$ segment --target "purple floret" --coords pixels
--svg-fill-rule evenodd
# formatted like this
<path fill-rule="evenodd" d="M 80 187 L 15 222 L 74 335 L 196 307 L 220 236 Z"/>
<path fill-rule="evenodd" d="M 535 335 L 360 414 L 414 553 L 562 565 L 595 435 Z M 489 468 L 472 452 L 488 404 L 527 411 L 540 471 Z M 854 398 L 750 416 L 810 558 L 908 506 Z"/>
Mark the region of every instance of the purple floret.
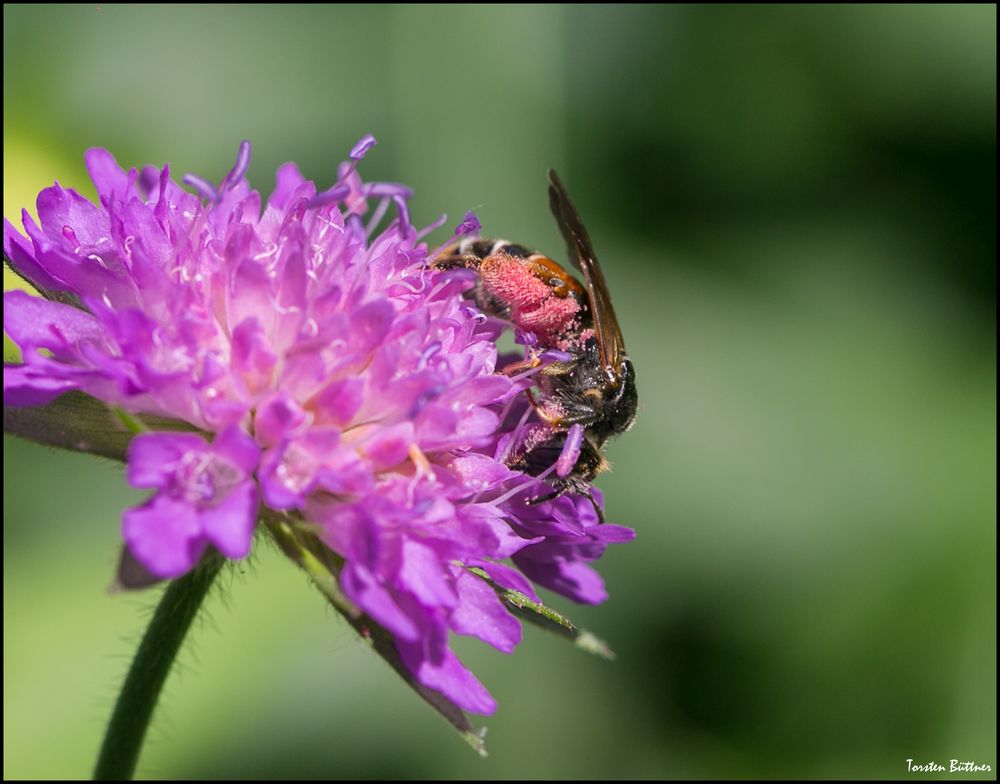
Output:
<path fill-rule="evenodd" d="M 237 426 L 231 424 L 210 443 L 195 434 L 147 433 L 137 436 L 131 443 L 128 454 L 127 479 L 136 488 L 156 488 L 156 494 L 143 506 L 125 511 L 123 519 L 123 536 L 133 555 L 156 577 L 169 578 L 184 574 L 195 565 L 208 545 L 212 545 L 223 555 L 232 559 L 243 558 L 249 553 L 258 509 L 258 492 L 253 477 L 260 451 L 254 441 Z"/>

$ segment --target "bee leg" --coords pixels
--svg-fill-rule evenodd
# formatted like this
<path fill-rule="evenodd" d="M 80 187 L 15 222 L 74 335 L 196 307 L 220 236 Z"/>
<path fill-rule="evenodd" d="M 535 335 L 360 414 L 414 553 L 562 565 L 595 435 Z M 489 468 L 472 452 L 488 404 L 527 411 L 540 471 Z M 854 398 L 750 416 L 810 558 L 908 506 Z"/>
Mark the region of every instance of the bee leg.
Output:
<path fill-rule="evenodd" d="M 591 491 L 588 489 L 585 495 L 590 501 L 597 516 L 599 524 L 605 524 L 605 519 L 604 514 L 602 510 L 599 506 Z"/>
<path fill-rule="evenodd" d="M 530 506 L 538 505 L 545 502 L 559 498 L 567 492 L 569 488 L 561 488 L 551 493 L 543 496 L 534 497 L 526 502 Z"/>
<path fill-rule="evenodd" d="M 537 357 L 532 357 L 519 360 L 505 366 L 501 371 L 503 375 L 512 376 L 537 367 L 541 364 L 541 360 Z"/>
<path fill-rule="evenodd" d="M 540 420 L 553 428 L 560 428 L 564 423 L 562 417 L 554 417 L 545 412 L 539 403 L 532 389 L 528 389 L 525 393 L 530 403 Z"/>
<path fill-rule="evenodd" d="M 539 496 L 531 499 L 526 503 L 530 506 L 538 505 L 547 501 L 554 500 L 569 492 L 570 487 L 565 487 L 543 496 Z M 605 524 L 605 519 L 604 514 L 589 488 L 585 493 L 582 493 L 591 503 L 598 519 L 598 524 Z"/>

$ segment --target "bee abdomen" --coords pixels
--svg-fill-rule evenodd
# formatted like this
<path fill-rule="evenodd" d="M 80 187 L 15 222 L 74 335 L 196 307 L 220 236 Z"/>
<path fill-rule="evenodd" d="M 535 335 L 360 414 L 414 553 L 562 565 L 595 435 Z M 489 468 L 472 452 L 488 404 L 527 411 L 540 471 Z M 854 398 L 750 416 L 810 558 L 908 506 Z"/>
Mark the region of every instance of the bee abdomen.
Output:
<path fill-rule="evenodd" d="M 501 252 L 516 258 L 526 258 L 535 254 L 535 252 L 519 244 L 500 239 L 473 237 L 464 240 L 457 245 L 456 255 L 471 255 L 484 260 L 495 253 Z"/>

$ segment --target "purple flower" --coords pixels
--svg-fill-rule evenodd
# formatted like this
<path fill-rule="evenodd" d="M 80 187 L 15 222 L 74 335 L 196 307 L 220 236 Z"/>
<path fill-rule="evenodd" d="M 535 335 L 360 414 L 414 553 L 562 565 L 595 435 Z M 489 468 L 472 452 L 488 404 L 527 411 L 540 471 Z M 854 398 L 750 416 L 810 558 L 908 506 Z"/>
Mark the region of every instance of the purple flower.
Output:
<path fill-rule="evenodd" d="M 308 523 L 342 562 L 339 584 L 347 598 L 393 635 L 401 658 L 419 681 L 471 712 L 492 713 L 494 699 L 447 647 L 450 633 L 474 636 L 506 653 L 515 649 L 522 630 L 489 583 L 468 570 L 481 568 L 497 586 L 535 596 L 528 579 L 579 601 L 595 603 L 607 598 L 602 581 L 590 565 L 610 543 L 631 539 L 630 529 L 600 524 L 589 500 L 569 495 L 534 505 L 528 500 L 551 492 L 543 480 L 511 470 L 504 461 L 538 424 L 524 391 L 532 384 L 531 372 L 512 377 L 497 372 L 497 320 L 484 318 L 462 295 L 476 283 L 468 269 L 443 272 L 428 267 L 429 250 L 408 216 L 409 188 L 394 183 L 362 183 L 355 167 L 375 143 L 365 136 L 338 170 L 338 181 L 321 192 L 290 163 L 281 167 L 267 203 L 246 183 L 250 144 L 242 144 L 236 164 L 217 186 L 192 174 L 185 178 L 196 194 L 174 183 L 167 168 L 123 171 L 105 149 L 90 149 L 85 158 L 100 199 L 99 207 L 57 183 L 37 196 L 38 224 L 24 211 L 24 236 L 5 220 L 4 250 L 11 263 L 44 297 L 11 291 L 4 297 L 4 330 L 22 348 L 23 364 L 4 368 L 5 405 L 38 406 L 76 389 L 132 414 L 152 414 L 185 422 L 201 433 L 147 433 L 134 438 L 127 457 L 130 484 L 157 491 L 144 505 L 124 512 L 123 535 L 131 554 L 154 575 L 171 578 L 191 569 L 208 546 L 235 560 L 247 555 L 262 504 Z M 562 476 L 575 462 L 582 432 L 572 431 L 557 468 Z M 455 234 L 479 231 L 475 215 L 467 213 Z M 367 222 L 368 199 L 379 200 Z"/>

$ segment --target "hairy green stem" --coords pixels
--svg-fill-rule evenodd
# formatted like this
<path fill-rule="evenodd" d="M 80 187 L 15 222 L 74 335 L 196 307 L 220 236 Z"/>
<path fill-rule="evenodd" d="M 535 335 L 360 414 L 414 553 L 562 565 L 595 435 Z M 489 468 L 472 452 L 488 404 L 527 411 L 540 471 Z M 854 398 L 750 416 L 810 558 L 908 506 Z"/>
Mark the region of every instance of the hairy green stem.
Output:
<path fill-rule="evenodd" d="M 205 558 L 200 565 L 186 575 L 173 581 L 166 589 L 133 660 L 106 732 L 94 773 L 94 780 L 129 780 L 133 776 L 146 733 L 161 691 L 186 634 L 224 563 L 224 559 L 214 554 Z"/>

